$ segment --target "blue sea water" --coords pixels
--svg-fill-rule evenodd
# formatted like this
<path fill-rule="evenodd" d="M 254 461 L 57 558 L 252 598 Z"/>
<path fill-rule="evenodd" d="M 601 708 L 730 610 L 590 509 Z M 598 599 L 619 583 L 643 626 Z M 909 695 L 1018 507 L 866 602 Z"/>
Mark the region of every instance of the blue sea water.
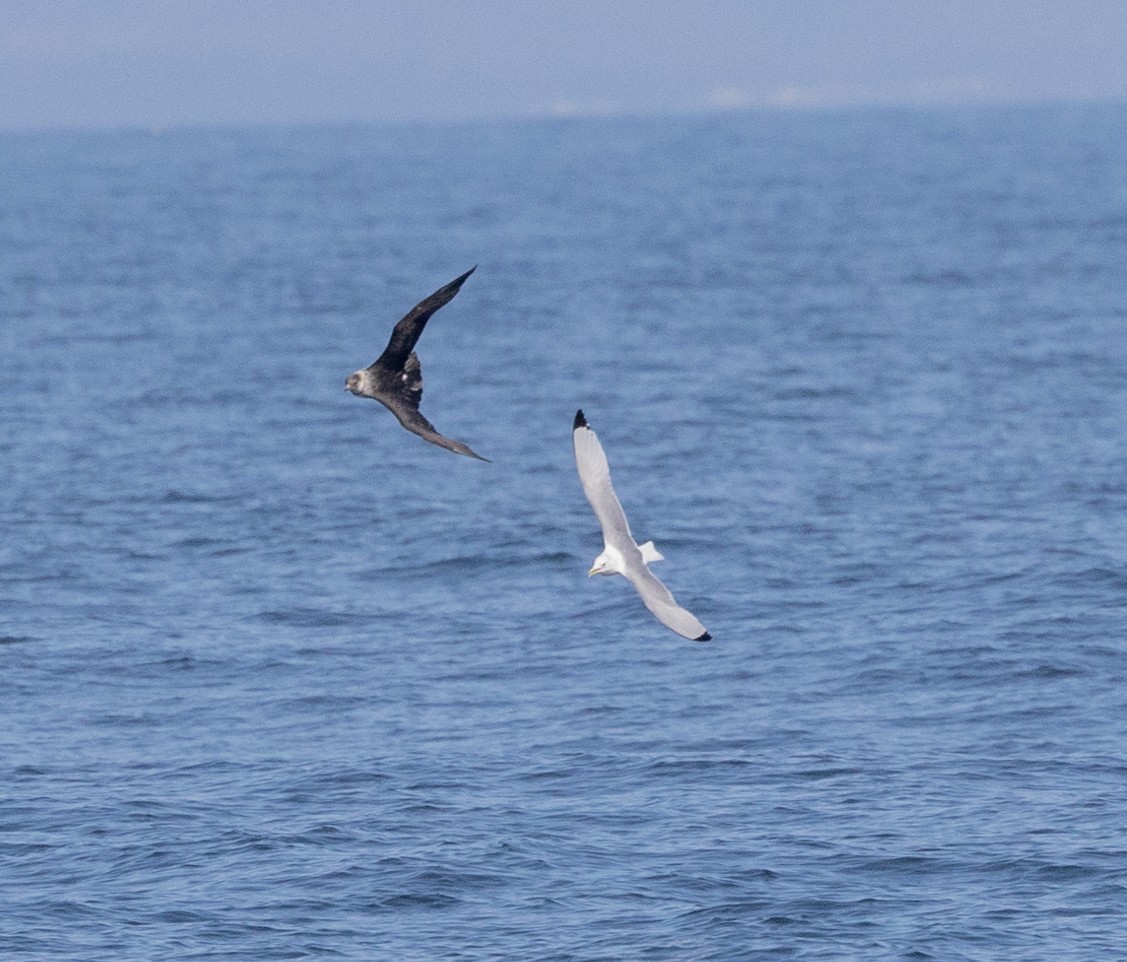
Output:
<path fill-rule="evenodd" d="M 1095 106 L 723 114 L 386 127 L 14 133 L 0 137 L 0 956 L 15 960 L 370 960 L 1113 959 L 1127 954 L 1127 107 Z M 715 636 L 709 645 L 684 641 L 655 622 L 625 580 L 584 577 L 602 542 L 575 475 L 569 429 L 579 406 L 600 434 L 635 534 L 666 554 L 656 571 Z M 343 392 L 344 377 L 382 351 L 392 325 L 415 301 L 476 263 L 479 269 L 423 334 L 424 414 L 493 461 L 462 459 L 403 432 L 384 408 Z"/>

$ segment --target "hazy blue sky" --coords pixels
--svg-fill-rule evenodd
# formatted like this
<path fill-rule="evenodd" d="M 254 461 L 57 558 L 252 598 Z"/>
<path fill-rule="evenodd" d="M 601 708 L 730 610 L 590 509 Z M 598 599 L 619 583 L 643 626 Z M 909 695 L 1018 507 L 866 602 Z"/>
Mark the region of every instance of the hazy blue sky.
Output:
<path fill-rule="evenodd" d="M 445 118 L 546 114 L 722 109 L 747 105 L 805 106 L 860 103 L 1071 100 L 1127 100 L 1127 2 L 1116 0 L 469 0 L 0 0 L 0 127 L 98 126 Z"/>

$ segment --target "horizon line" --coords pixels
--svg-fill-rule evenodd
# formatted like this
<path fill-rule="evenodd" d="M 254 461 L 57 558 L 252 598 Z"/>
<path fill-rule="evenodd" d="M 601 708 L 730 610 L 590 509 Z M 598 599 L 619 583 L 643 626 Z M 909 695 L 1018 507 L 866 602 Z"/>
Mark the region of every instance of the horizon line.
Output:
<path fill-rule="evenodd" d="M 390 127 L 432 127 L 537 121 L 569 121 L 623 119 L 701 118 L 747 114 L 841 114 L 869 110 L 930 110 L 1086 107 L 1127 107 L 1127 95 L 1025 97 L 1004 95 L 954 98 L 899 97 L 895 95 L 825 97 L 821 99 L 807 95 L 803 88 L 785 87 L 767 96 L 754 99 L 737 98 L 733 90 L 731 103 L 718 102 L 695 106 L 633 107 L 605 101 L 582 102 L 562 98 L 544 106 L 522 111 L 485 112 L 468 116 L 455 116 L 299 118 L 270 120 L 228 119 L 161 121 L 66 122 L 39 124 L 7 124 L 0 119 L 0 134 L 92 133 L 137 132 L 158 136 L 165 133 L 195 130 L 260 130 L 293 128 Z"/>

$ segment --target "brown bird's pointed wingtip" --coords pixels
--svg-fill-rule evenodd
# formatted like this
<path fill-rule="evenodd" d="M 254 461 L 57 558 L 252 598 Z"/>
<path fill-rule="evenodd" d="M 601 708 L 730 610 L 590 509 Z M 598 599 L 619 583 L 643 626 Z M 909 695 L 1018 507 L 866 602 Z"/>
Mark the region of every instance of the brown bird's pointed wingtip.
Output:
<path fill-rule="evenodd" d="M 582 409 L 577 410 L 573 424 L 573 430 L 583 427 L 589 427 L 583 412 Z"/>
<path fill-rule="evenodd" d="M 492 463 L 490 459 L 483 457 L 467 445 L 460 442 L 456 442 L 457 446 L 449 448 L 454 452 L 465 456 L 474 459 L 488 463 Z"/>
<path fill-rule="evenodd" d="M 460 286 L 464 281 L 476 271 L 478 265 L 475 265 L 451 282 L 451 284 Z"/>

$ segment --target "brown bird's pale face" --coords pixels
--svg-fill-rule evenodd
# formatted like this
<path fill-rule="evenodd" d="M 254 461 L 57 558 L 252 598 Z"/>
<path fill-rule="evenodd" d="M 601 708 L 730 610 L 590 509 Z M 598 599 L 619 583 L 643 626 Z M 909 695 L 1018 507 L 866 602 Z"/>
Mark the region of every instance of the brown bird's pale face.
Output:
<path fill-rule="evenodd" d="M 364 391 L 365 371 L 357 371 L 349 376 L 346 381 L 345 386 L 346 390 L 358 396 L 364 396 Z"/>

